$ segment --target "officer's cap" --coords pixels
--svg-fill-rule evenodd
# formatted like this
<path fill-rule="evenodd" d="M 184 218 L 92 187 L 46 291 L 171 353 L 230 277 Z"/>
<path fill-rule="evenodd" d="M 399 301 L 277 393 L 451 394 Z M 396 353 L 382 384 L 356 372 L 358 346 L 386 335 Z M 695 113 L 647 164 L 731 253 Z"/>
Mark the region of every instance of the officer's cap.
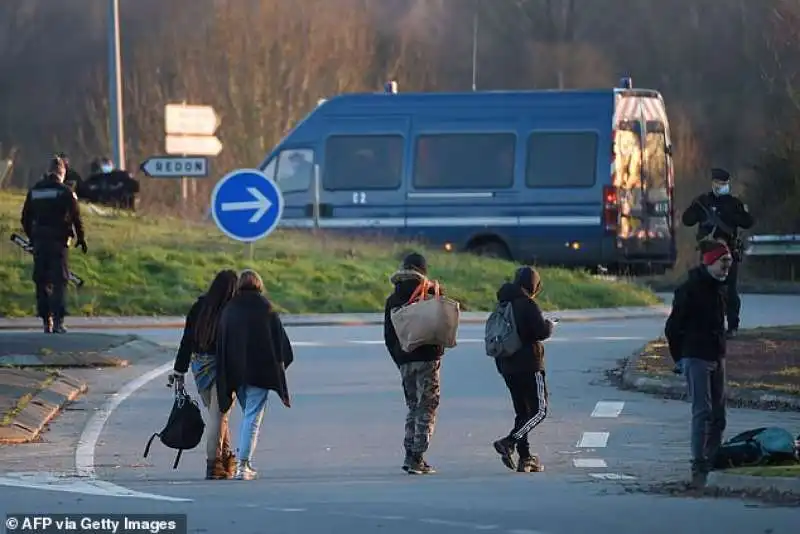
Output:
<path fill-rule="evenodd" d="M 731 177 L 729 173 L 725 169 L 719 168 L 711 168 L 711 180 L 719 182 L 729 182 Z"/>

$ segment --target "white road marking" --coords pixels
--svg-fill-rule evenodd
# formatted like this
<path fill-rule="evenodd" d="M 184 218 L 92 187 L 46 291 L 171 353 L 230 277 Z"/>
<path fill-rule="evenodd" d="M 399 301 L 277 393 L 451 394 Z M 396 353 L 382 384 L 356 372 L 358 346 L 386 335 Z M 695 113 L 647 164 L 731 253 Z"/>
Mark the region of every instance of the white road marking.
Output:
<path fill-rule="evenodd" d="M 0 480 L 0 486 L 4 486 L 53 491 L 110 497 L 128 497 L 177 502 L 191 502 L 191 499 L 172 497 L 134 491 L 109 482 L 91 478 L 87 479 L 78 478 L 69 474 L 58 474 L 35 472 L 25 472 L 21 473 L 6 473 Z"/>
<path fill-rule="evenodd" d="M 293 345 L 291 346 L 298 347 L 303 346 L 314 347 L 318 347 L 325 346 L 325 344 L 321 342 L 307 341 L 294 341 L 290 343 Z"/>
<path fill-rule="evenodd" d="M 625 402 L 607 401 L 598 401 L 590 417 L 601 418 L 615 418 L 619 416 L 623 410 Z"/>
<path fill-rule="evenodd" d="M 607 468 L 607 463 L 603 459 L 583 458 L 574 458 L 573 463 L 574 467 L 578 468 L 582 468 L 603 469 Z"/>
<path fill-rule="evenodd" d="M 609 436 L 609 432 L 584 432 L 580 440 L 576 446 L 579 448 L 602 448 L 606 447 Z"/>
<path fill-rule="evenodd" d="M 104 427 L 114 410 L 123 402 L 148 383 L 165 374 L 173 368 L 173 362 L 169 362 L 154 369 L 125 384 L 119 391 L 111 396 L 106 402 L 92 417 L 81 434 L 75 454 L 75 466 L 78 477 L 89 479 L 84 481 L 88 484 L 103 491 L 102 495 L 122 497 L 134 497 L 168 501 L 191 502 L 192 499 L 179 498 L 147 493 L 135 492 L 108 482 L 97 480 L 95 465 L 95 452 L 96 446 Z"/>
<path fill-rule="evenodd" d="M 606 480 L 635 480 L 637 477 L 632 476 L 614 473 L 591 473 L 588 475 L 595 479 Z"/>
<path fill-rule="evenodd" d="M 455 521 L 430 518 L 422 518 L 417 520 L 423 523 L 437 525 L 480 530 L 493 530 L 499 528 L 497 525 L 480 525 L 471 523 Z"/>

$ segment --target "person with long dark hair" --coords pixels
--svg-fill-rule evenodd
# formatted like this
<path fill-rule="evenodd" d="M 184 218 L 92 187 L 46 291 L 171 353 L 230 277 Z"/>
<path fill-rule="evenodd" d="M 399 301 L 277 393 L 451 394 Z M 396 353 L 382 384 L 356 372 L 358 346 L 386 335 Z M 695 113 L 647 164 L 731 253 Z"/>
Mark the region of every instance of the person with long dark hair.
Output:
<path fill-rule="evenodd" d="M 219 404 L 216 385 L 217 373 L 217 360 L 216 351 L 219 319 L 223 309 L 236 293 L 237 289 L 238 275 L 234 270 L 223 270 L 216 275 L 207 292 L 199 297 L 192 306 L 187 316 L 183 334 L 170 378 L 170 382 L 182 382 L 190 364 L 200 398 L 208 411 L 208 419 L 206 442 L 207 463 L 206 470 L 206 480 L 232 479 L 236 469 L 236 459 L 232 452 L 230 434 L 228 423 L 228 410 L 222 411 Z"/>

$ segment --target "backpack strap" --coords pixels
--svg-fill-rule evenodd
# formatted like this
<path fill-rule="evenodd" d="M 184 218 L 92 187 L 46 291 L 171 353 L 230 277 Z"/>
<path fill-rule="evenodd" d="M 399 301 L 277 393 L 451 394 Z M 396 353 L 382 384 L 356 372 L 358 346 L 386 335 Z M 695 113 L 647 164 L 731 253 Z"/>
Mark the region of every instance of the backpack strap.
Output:
<path fill-rule="evenodd" d="M 177 469 L 180 459 L 182 455 L 182 449 L 179 449 L 173 464 L 173 469 Z"/>
<path fill-rule="evenodd" d="M 147 458 L 152 443 L 155 438 L 155 437 L 159 436 L 159 433 L 154 433 L 149 439 L 147 442 L 143 457 Z"/>

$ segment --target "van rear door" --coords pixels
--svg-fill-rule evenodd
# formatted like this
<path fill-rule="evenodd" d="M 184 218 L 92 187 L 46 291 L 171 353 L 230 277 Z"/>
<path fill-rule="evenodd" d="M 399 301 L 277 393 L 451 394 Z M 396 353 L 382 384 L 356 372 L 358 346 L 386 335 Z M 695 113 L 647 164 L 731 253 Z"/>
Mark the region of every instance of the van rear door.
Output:
<path fill-rule="evenodd" d="M 405 227 L 405 157 L 410 126 L 410 118 L 401 115 L 365 116 L 326 116 L 325 134 L 320 153 L 320 227 L 328 229 L 362 231 L 372 229 L 381 233 L 396 234 Z"/>

